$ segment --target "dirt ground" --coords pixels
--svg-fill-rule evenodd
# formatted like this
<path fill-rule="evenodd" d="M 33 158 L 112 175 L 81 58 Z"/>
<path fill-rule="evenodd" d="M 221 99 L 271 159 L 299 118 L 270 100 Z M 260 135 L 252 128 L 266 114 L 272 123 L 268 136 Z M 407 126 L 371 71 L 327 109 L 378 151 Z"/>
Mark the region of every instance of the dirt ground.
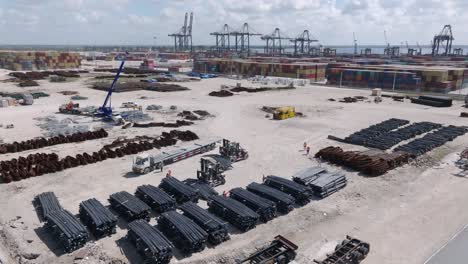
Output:
<path fill-rule="evenodd" d="M 468 211 L 463 209 L 468 198 L 468 182 L 466 178 L 457 176 L 458 170 L 454 164 L 458 153 L 468 145 L 468 136 L 463 136 L 431 152 L 420 162 L 396 169 L 380 177 L 368 178 L 347 170 L 348 186 L 325 200 L 316 200 L 243 234 L 232 229 L 231 240 L 220 245 L 189 256 L 183 256 L 177 252 L 171 263 L 234 263 L 234 259 L 247 255 L 270 241 L 279 233 L 299 245 L 297 263 L 312 263 L 312 259 L 319 259 L 334 250 L 335 244 L 349 234 L 371 243 L 371 251 L 364 263 L 395 264 L 422 263 L 454 234 L 468 222 Z M 276 175 L 290 178 L 292 174 L 306 167 L 318 165 L 316 161 L 302 152 L 302 142 L 307 142 L 314 153 L 321 148 L 332 145 L 339 145 L 349 150 L 362 148 L 327 140 L 329 134 L 341 137 L 368 126 L 392 117 L 418 121 L 428 121 L 454 125 L 468 125 L 467 120 L 460 118 L 461 102 L 450 108 L 438 109 L 384 98 L 383 103 L 363 102 L 347 104 L 326 100 L 356 95 L 369 96 L 370 91 L 331 88 L 309 85 L 292 90 L 246 94 L 242 93 L 226 98 L 209 97 L 208 93 L 219 88 L 223 84 L 235 85 L 236 80 L 218 78 L 181 84 L 192 90 L 173 93 L 161 93 L 146 91 L 114 94 L 112 100 L 115 107 L 126 101 L 133 101 L 143 105 L 156 104 L 165 106 L 176 105 L 179 110 L 206 110 L 215 116 L 180 129 L 190 129 L 199 135 L 201 139 L 216 136 L 240 142 L 250 153 L 249 159 L 235 164 L 233 169 L 226 173 L 227 184 L 217 187 L 218 192 L 248 185 L 252 181 L 260 182 L 263 175 Z M 158 185 L 165 172 L 137 176 L 131 173 L 132 156 L 123 157 L 8 184 L 0 184 L 0 263 L 73 263 L 77 253 L 63 254 L 55 242 L 42 227 L 31 202 L 35 195 L 47 191 L 54 191 L 64 208 L 77 215 L 80 201 L 94 197 L 107 205 L 109 194 L 124 190 L 133 193 L 137 186 L 144 184 Z M 56 93 L 63 90 L 76 90 L 90 100 L 80 101 L 80 105 L 100 105 L 106 93 L 87 88 L 88 76 L 68 83 L 50 83 L 44 80 L 38 89 L 50 93 L 50 97 L 38 99 L 34 105 L 0 108 L 0 124 L 15 124 L 15 129 L 0 128 L 0 139 L 10 142 L 41 136 L 42 132 L 35 118 L 56 115 L 59 105 L 69 101 L 69 97 Z M 86 247 L 87 257 L 77 263 L 141 263 L 142 259 L 125 239 L 127 222 L 121 221 L 116 235 L 89 243 Z M 60 156 L 93 151 L 121 136 L 158 135 L 169 128 L 133 128 L 125 130 L 115 127 L 108 138 L 80 143 L 59 145 L 20 153 L 0 155 L 0 161 L 38 152 L 55 152 Z M 282 121 L 274 121 L 265 117 L 265 113 L 258 109 L 265 106 L 293 105 L 306 116 Z M 199 156 L 166 167 L 179 179 L 194 178 L 199 165 Z M 175 113 L 150 113 L 156 121 L 173 121 L 178 119 Z M 1 83 L 1 91 L 23 91 L 11 83 Z M 328 169 L 342 169 L 322 162 Z M 5 78 L 6 71 L 1 71 L 0 79 Z M 244 80 L 243 85 L 254 86 Z M 151 99 L 139 99 L 142 95 Z M 155 216 L 150 223 L 155 224 Z"/>

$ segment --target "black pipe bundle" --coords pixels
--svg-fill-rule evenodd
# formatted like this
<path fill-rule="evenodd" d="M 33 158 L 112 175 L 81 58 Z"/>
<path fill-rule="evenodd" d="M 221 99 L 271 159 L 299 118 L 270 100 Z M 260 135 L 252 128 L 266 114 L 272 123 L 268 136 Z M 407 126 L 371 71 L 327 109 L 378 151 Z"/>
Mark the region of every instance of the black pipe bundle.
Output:
<path fill-rule="evenodd" d="M 393 118 L 384 121 L 378 124 L 372 125 L 365 129 L 363 129 L 350 135 L 344 139 L 345 142 L 357 145 L 363 145 L 369 140 L 377 137 L 383 134 L 400 127 L 411 123 L 407 120 L 397 119 Z"/>
<path fill-rule="evenodd" d="M 109 202 L 112 208 L 124 217 L 129 221 L 131 221 L 139 219 L 143 219 L 149 221 L 150 217 L 150 207 L 146 204 L 134 196 L 129 193 L 125 191 L 121 191 L 110 195 Z"/>
<path fill-rule="evenodd" d="M 54 193 L 52 192 L 45 192 L 40 194 L 35 197 L 33 202 L 35 206 L 39 216 L 41 218 L 41 222 L 47 220 L 48 215 L 53 212 L 56 211 L 63 210 L 63 209 Z"/>
<path fill-rule="evenodd" d="M 53 235 L 65 250 L 67 252 L 71 252 L 85 245 L 89 236 L 87 232 L 86 227 L 74 216 L 69 212 L 65 210 L 56 210 L 47 215 L 47 221 L 45 227 L 51 231 Z"/>
<path fill-rule="evenodd" d="M 140 254 L 144 256 L 146 260 L 152 263 L 161 264 L 165 264 L 169 263 L 173 256 L 172 250 L 174 246 L 172 244 L 160 231 L 153 227 L 144 220 L 135 220 L 129 224 L 129 229 L 127 237 L 135 246 Z"/>
<path fill-rule="evenodd" d="M 252 210 L 243 204 L 231 198 L 220 196 L 212 196 L 210 201 L 208 201 L 209 211 L 229 222 L 233 225 L 239 229 L 243 231 L 247 231 L 255 227 L 260 216 Z"/>
<path fill-rule="evenodd" d="M 307 204 L 310 200 L 312 193 L 311 189 L 307 187 L 290 180 L 280 177 L 271 175 L 266 177 L 264 184 L 293 196 L 298 204 L 303 205 Z"/>
<path fill-rule="evenodd" d="M 79 208 L 79 215 L 81 220 L 91 231 L 93 235 L 97 238 L 108 236 L 116 233 L 117 217 L 105 207 L 96 199 L 92 198 L 87 200 L 80 203 Z"/>
<path fill-rule="evenodd" d="M 412 98 L 410 99 L 412 103 L 430 106 L 437 107 L 451 107 L 452 105 L 452 100 L 450 97 L 436 96 L 420 96 L 417 98 Z"/>
<path fill-rule="evenodd" d="M 219 195 L 219 193 L 212 187 L 208 184 L 197 179 L 187 179 L 182 182 L 194 188 L 198 193 L 200 197 L 200 199 L 207 201 L 211 196 L 215 195 Z"/>
<path fill-rule="evenodd" d="M 135 193 L 135 196 L 150 206 L 151 208 L 160 213 L 176 209 L 176 201 L 169 195 L 162 190 L 152 185 L 143 185 L 138 187 Z"/>
<path fill-rule="evenodd" d="M 181 204 L 188 201 L 197 202 L 199 197 L 198 193 L 195 189 L 190 186 L 187 185 L 173 177 L 167 177 L 163 179 L 162 178 L 161 184 L 160 182 L 159 188 L 163 189 L 166 192 L 175 198 L 177 202 Z"/>
<path fill-rule="evenodd" d="M 158 221 L 158 227 L 174 244 L 177 248 L 181 250 L 185 253 L 189 253 L 200 252 L 205 248 L 208 235 L 203 229 L 188 218 L 180 214 L 175 211 L 164 212 L 159 218 Z"/>
<path fill-rule="evenodd" d="M 269 200 L 275 203 L 278 211 L 286 214 L 294 209 L 295 198 L 290 195 L 265 185 L 253 182 L 246 187 L 247 190 Z"/>
<path fill-rule="evenodd" d="M 292 177 L 294 181 L 300 184 L 310 187 L 314 195 L 320 198 L 324 198 L 334 193 L 343 188 L 347 185 L 347 181 L 346 177 L 343 173 L 333 172 L 328 172 L 325 168 L 319 167 L 311 167 L 297 173 Z"/>
<path fill-rule="evenodd" d="M 206 210 L 191 202 L 187 202 L 179 208 L 183 211 L 183 215 L 189 218 L 202 228 L 208 233 L 208 240 L 211 244 L 216 245 L 221 243 L 230 239 L 227 228 L 227 223 L 223 221 L 217 217 L 211 214 Z"/>
<path fill-rule="evenodd" d="M 259 214 L 260 218 L 263 222 L 267 222 L 272 219 L 276 216 L 276 207 L 275 203 L 269 200 L 259 196 L 242 188 L 235 188 L 229 191 L 230 197 L 242 203 Z"/>

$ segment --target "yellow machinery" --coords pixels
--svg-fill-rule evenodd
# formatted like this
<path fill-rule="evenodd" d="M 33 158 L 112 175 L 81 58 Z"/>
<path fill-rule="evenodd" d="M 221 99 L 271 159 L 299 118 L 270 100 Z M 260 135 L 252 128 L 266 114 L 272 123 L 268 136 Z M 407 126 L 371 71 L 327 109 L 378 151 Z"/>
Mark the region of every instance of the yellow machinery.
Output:
<path fill-rule="evenodd" d="M 280 107 L 276 109 L 275 110 L 273 113 L 273 118 L 276 120 L 282 120 L 294 117 L 296 116 L 295 108 L 291 106 L 287 106 L 283 107 Z"/>

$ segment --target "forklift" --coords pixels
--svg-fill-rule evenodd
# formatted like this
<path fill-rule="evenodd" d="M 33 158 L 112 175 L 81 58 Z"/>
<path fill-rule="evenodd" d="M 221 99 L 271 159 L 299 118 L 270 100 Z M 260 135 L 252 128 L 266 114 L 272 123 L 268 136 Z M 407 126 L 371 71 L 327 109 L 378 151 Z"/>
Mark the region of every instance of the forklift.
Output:
<path fill-rule="evenodd" d="M 197 179 L 202 182 L 206 183 L 213 187 L 219 186 L 225 184 L 226 181 L 223 172 L 231 168 L 231 161 L 225 158 L 220 155 L 207 155 L 200 158 L 201 169 L 197 171 Z"/>
<path fill-rule="evenodd" d="M 235 162 L 247 159 L 248 157 L 248 152 L 240 146 L 240 144 L 236 142 L 232 142 L 226 139 L 223 139 L 223 145 L 221 146 L 220 147 L 219 151 L 220 155 L 228 159 L 232 162 Z"/>

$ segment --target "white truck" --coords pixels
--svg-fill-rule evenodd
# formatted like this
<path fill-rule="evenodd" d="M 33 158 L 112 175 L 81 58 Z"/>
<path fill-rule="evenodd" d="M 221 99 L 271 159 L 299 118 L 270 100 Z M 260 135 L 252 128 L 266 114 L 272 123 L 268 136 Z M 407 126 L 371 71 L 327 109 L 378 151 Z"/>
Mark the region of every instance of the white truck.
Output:
<path fill-rule="evenodd" d="M 153 155 L 148 153 L 144 153 L 136 156 L 133 160 L 132 171 L 138 174 L 146 174 L 152 171 L 157 170 L 162 171 L 165 165 L 171 164 L 190 157 L 213 150 L 216 146 L 216 143 L 220 142 L 220 139 L 214 139 L 210 140 L 200 141 L 192 145 L 175 147 L 169 151 L 163 151 L 157 154 Z"/>

